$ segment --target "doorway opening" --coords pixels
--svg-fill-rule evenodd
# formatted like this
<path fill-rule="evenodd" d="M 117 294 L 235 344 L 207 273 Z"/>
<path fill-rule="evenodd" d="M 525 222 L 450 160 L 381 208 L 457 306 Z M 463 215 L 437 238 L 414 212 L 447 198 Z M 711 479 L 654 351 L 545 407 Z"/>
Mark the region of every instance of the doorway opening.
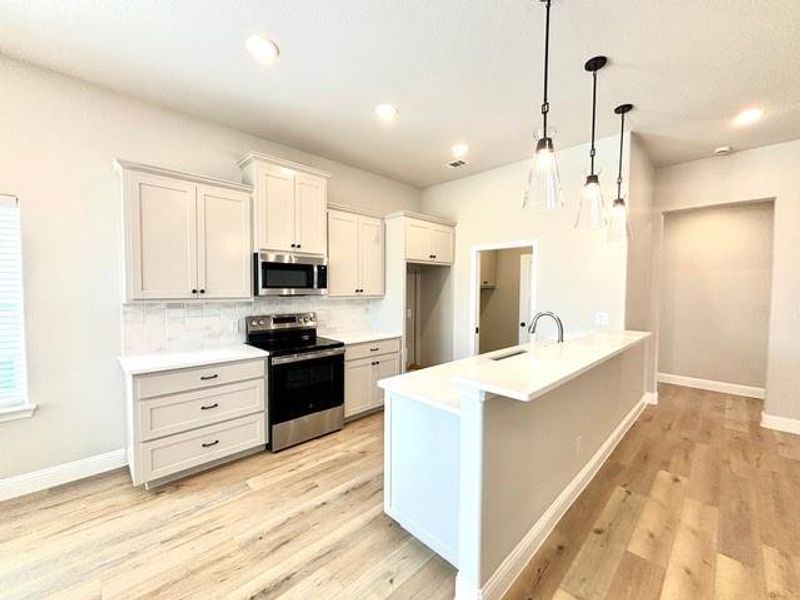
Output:
<path fill-rule="evenodd" d="M 481 354 L 528 343 L 530 338 L 527 328 L 537 306 L 537 271 L 538 245 L 536 241 L 489 244 L 474 247 L 472 254 L 472 290 L 470 324 L 474 329 L 470 350 L 471 354 Z"/>
<path fill-rule="evenodd" d="M 658 381 L 762 398 L 765 392 L 771 297 L 774 201 L 769 200 L 694 208 L 664 213 L 660 271 L 658 345 Z"/>

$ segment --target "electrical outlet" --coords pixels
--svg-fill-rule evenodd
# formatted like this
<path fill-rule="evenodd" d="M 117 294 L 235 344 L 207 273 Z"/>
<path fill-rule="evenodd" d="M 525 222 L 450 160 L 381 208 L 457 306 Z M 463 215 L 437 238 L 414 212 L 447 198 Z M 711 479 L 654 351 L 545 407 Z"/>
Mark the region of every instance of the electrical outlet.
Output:
<path fill-rule="evenodd" d="M 595 324 L 598 326 L 608 326 L 610 323 L 610 314 L 602 312 L 598 312 L 595 316 Z"/>

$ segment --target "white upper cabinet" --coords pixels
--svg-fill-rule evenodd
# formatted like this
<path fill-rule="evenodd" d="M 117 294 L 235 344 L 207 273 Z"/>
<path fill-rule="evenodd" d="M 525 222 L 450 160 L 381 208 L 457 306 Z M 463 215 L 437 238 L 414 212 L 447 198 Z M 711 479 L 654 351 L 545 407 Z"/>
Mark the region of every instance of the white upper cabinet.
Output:
<path fill-rule="evenodd" d="M 298 173 L 295 178 L 295 249 L 303 253 L 318 254 L 325 255 L 327 247 L 326 217 L 327 209 L 327 180 L 322 177 Z"/>
<path fill-rule="evenodd" d="M 358 272 L 359 254 L 358 231 L 358 216 L 354 214 L 345 212 L 331 210 L 328 214 L 328 237 L 329 241 L 328 260 L 328 291 L 330 296 L 344 296 L 357 295 L 359 287 L 359 276 Z"/>
<path fill-rule="evenodd" d="M 126 161 L 116 161 L 117 167 L 122 173 L 125 244 L 125 300 L 220 298 L 246 298 L 251 296 L 250 249 L 250 192 L 248 186 Z"/>
<path fill-rule="evenodd" d="M 454 259 L 454 227 L 446 224 L 415 218 L 405 217 L 406 221 L 405 235 L 406 249 L 406 257 L 407 261 L 440 264 L 452 264 Z"/>
<path fill-rule="evenodd" d="M 248 297 L 251 292 L 251 282 L 250 195 L 245 192 L 203 185 L 197 187 L 198 201 L 198 269 L 199 295 L 211 298 L 229 298 Z"/>
<path fill-rule="evenodd" d="M 253 251 L 271 251 L 295 252 L 317 255 L 325 255 L 327 247 L 327 183 L 328 173 L 272 156 L 251 152 L 238 163 L 243 172 L 243 179 L 255 187 L 254 230 Z"/>
<path fill-rule="evenodd" d="M 384 294 L 384 229 L 382 219 L 368 215 L 337 209 L 328 211 L 328 286 L 330 296 L 379 296 Z"/>

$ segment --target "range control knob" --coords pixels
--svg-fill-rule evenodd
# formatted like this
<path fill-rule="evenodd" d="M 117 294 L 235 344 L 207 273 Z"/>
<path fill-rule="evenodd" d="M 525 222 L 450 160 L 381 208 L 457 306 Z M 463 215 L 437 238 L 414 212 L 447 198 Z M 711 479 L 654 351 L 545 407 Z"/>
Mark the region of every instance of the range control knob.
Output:
<path fill-rule="evenodd" d="M 252 328 L 253 327 L 257 326 L 257 322 L 256 320 L 252 320 L 250 324 L 251 324 Z"/>
<path fill-rule="evenodd" d="M 265 325 L 265 321 L 264 319 L 260 319 L 258 322 L 259 327 L 260 326 L 264 326 Z"/>

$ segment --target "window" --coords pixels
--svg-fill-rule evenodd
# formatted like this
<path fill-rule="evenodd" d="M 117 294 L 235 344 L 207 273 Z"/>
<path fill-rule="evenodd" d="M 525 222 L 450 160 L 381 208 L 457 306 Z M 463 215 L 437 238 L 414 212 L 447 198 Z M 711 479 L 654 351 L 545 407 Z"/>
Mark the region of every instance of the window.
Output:
<path fill-rule="evenodd" d="M 22 278 L 22 261 L 20 224 L 18 200 L 15 196 L 0 194 L 0 420 L 22 416 L 29 416 L 33 411 L 33 407 L 29 405 L 27 397 Z"/>

